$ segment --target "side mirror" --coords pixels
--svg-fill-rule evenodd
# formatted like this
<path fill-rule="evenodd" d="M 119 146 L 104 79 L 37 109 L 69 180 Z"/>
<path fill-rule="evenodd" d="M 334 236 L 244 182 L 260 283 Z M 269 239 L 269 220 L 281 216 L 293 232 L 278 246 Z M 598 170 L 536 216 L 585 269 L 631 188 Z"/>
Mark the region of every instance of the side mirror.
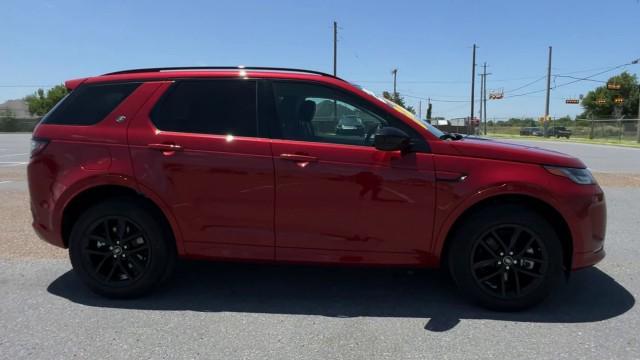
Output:
<path fill-rule="evenodd" d="M 397 128 L 391 127 L 384 127 L 377 130 L 374 140 L 374 145 L 376 149 L 383 151 L 398 151 L 396 150 L 404 151 L 408 149 L 410 145 L 410 137 L 403 131 Z"/>

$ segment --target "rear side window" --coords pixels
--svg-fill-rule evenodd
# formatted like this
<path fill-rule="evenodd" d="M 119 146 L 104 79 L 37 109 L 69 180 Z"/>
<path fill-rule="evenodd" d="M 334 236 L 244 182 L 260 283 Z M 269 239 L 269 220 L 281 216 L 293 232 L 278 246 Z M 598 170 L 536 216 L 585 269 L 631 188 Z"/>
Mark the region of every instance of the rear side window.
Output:
<path fill-rule="evenodd" d="M 156 127 L 161 130 L 179 132 L 243 136 L 250 137 L 257 137 L 257 95 L 256 97 L 257 87 L 255 80 L 187 80 L 176 83 L 156 106 L 151 114 L 151 118 Z"/>
<path fill-rule="evenodd" d="M 52 124 L 75 125 L 92 125 L 98 123 L 103 119 L 138 87 L 141 83 L 121 83 L 117 84 L 95 84 L 83 85 L 77 88 L 66 97 L 43 119 L 42 123 Z"/>

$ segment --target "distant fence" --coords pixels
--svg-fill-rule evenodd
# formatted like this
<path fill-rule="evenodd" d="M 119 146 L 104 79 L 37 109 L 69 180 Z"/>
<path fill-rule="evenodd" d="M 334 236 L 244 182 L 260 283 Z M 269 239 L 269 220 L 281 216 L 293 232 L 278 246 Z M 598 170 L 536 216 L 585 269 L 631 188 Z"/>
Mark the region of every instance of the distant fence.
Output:
<path fill-rule="evenodd" d="M 32 132 L 34 127 L 41 118 L 28 118 L 30 119 L 7 117 L 0 117 L 0 132 Z"/>
<path fill-rule="evenodd" d="M 547 124 L 547 129 L 561 126 L 571 131 L 570 137 L 581 139 L 601 139 L 609 141 L 640 141 L 638 130 L 640 123 L 639 119 L 581 119 L 569 121 L 564 120 L 550 120 Z M 491 118 L 486 125 L 486 131 L 487 135 L 497 135 L 520 136 L 526 137 L 533 136 L 544 136 L 544 128 L 538 121 L 530 120 L 524 121 L 519 121 L 519 124 L 511 124 L 507 121 L 497 121 Z M 483 135 L 485 132 L 485 126 L 482 122 L 479 126 L 474 126 L 435 125 L 438 129 L 448 132 L 453 132 L 463 134 L 472 134 Z M 540 130 L 535 132 L 525 130 L 524 129 L 536 128 Z M 547 131 L 547 135 L 554 136 L 552 132 L 550 135 Z"/>
<path fill-rule="evenodd" d="M 468 126 L 445 125 L 433 125 L 437 128 L 445 132 L 451 133 L 466 134 L 473 133 L 471 134 L 476 134 L 478 130 Z"/>
<path fill-rule="evenodd" d="M 621 142 L 638 140 L 638 133 L 639 119 L 579 119 L 581 120 L 566 122 L 568 121 L 559 122 L 549 121 L 548 128 L 556 126 L 562 126 L 571 131 L 571 137 L 581 139 L 603 139 L 613 141 L 617 140 Z M 522 128 L 544 128 L 538 123 L 532 125 L 518 126 L 512 125 L 510 126 L 503 123 L 489 121 L 487 124 L 487 135 L 521 135 Z M 484 128 L 482 124 L 477 130 L 480 133 L 484 133 Z M 531 135 L 522 135 L 526 137 Z"/>

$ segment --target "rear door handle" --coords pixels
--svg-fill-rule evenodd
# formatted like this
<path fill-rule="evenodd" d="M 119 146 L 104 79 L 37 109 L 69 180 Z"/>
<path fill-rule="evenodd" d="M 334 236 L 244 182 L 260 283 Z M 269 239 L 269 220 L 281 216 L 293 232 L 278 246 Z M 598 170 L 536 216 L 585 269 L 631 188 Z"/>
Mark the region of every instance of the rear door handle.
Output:
<path fill-rule="evenodd" d="M 183 149 L 182 146 L 176 144 L 166 143 L 156 143 L 152 144 L 148 144 L 148 147 L 151 149 L 167 152 L 179 151 Z"/>
<path fill-rule="evenodd" d="M 285 160 L 297 162 L 317 162 L 319 158 L 312 156 L 297 154 L 293 154 L 283 153 L 285 154 L 280 154 L 280 159 Z"/>
<path fill-rule="evenodd" d="M 462 182 L 466 180 L 467 176 L 466 174 L 457 172 L 441 171 L 436 171 L 436 179 L 437 181 L 448 182 Z"/>

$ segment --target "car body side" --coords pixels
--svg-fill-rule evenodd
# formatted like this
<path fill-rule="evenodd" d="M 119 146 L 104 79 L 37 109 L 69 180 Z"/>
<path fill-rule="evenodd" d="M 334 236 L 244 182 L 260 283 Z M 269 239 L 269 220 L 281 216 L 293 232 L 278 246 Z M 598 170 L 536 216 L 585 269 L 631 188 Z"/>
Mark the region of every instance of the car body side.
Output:
<path fill-rule="evenodd" d="M 433 210 L 424 216 L 433 217 L 425 223 L 434 225 L 422 231 L 414 229 L 423 242 L 418 248 L 406 249 L 406 254 L 378 253 L 369 257 L 306 257 L 301 262 L 337 262 L 347 264 L 386 264 L 439 267 L 449 237 L 459 223 L 470 211 L 479 211 L 483 205 L 495 201 L 517 199 L 527 204 L 539 204 L 555 211 L 544 215 L 556 218 L 559 227 L 565 226 L 569 255 L 566 268 L 575 269 L 591 265 L 602 259 L 606 216 L 604 196 L 598 185 L 576 186 L 566 178 L 550 175 L 540 164 L 584 166 L 579 160 L 567 157 L 562 164 L 556 163 L 558 156 L 549 156 L 531 149 L 513 152 L 512 148 L 482 140 L 444 141 L 436 138 L 425 129 L 415 124 L 401 113 L 379 104 L 372 96 L 349 84 L 332 78 L 305 74 L 287 74 L 288 79 L 319 83 L 347 91 L 375 105 L 414 128 L 429 143 L 430 151 L 421 155 L 421 161 L 426 161 L 433 174 Z M 96 189 L 107 188 L 139 195 L 149 200 L 164 216 L 173 233 L 179 255 L 183 257 L 204 257 L 188 247 L 189 239 L 184 236 L 186 232 L 161 194 L 144 185 L 135 170 L 130 143 L 140 125 L 149 126 L 147 113 L 175 80 L 185 76 L 183 72 L 162 74 L 139 74 L 133 79 L 128 75 L 115 75 L 69 81 L 66 86 L 73 88 L 83 83 L 125 81 L 140 81 L 141 85 L 103 120 L 93 126 L 64 126 L 41 124 L 34 132 L 34 136 L 52 139 L 43 155 L 34 156 L 28 167 L 32 211 L 34 216 L 34 228 L 41 238 L 57 246 L 66 247 L 68 234 L 65 228 L 70 208 L 78 198 Z M 232 260 L 278 260 L 274 250 L 264 249 L 259 254 L 255 252 L 234 252 L 226 258 Z M 239 72 L 192 72 L 188 78 L 237 77 Z M 280 79 L 279 74 L 246 71 L 246 77 L 259 79 Z M 392 220 L 402 227 L 402 219 L 389 214 Z M 116 122 L 116 117 L 125 115 L 128 121 Z M 218 135 L 206 135 L 211 138 L 225 138 Z"/>

